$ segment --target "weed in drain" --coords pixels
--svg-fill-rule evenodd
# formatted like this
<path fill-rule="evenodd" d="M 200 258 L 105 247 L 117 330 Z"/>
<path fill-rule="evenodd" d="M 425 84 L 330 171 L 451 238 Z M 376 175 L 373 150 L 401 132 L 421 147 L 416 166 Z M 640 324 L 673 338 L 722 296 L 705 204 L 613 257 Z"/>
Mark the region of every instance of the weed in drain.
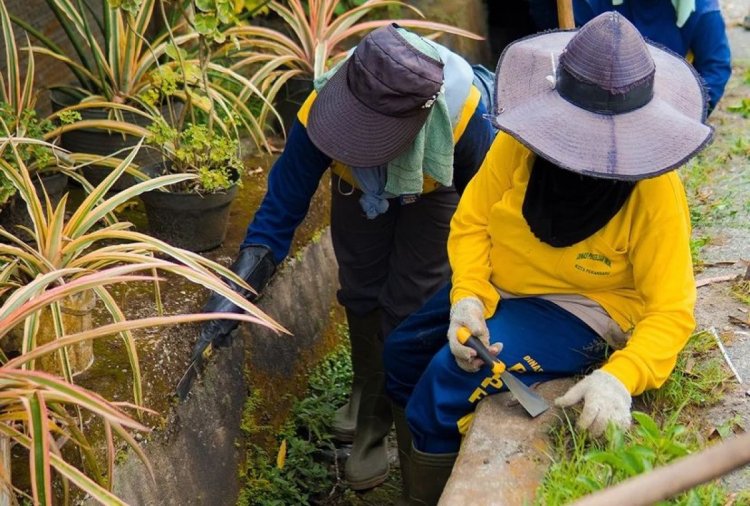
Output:
<path fill-rule="evenodd" d="M 336 470 L 321 461 L 321 452 L 336 453 L 328 429 L 337 408 L 345 402 L 351 380 L 351 366 L 349 350 L 345 347 L 340 347 L 321 362 L 309 375 L 309 386 L 305 397 L 295 402 L 289 419 L 277 437 L 280 450 L 277 455 L 271 455 L 259 446 L 254 445 L 248 449 L 248 459 L 244 471 L 245 485 L 238 500 L 238 506 L 248 506 L 305 505 L 335 494 L 339 485 Z M 255 417 L 251 413 L 258 407 L 251 397 L 247 404 L 244 419 L 250 421 L 242 426 L 246 433 L 251 434 L 260 430 L 252 421 Z"/>
<path fill-rule="evenodd" d="M 636 424 L 630 431 L 623 431 L 612 425 L 608 428 L 606 440 L 593 440 L 575 430 L 567 415 L 563 423 L 554 428 L 551 436 L 554 454 L 553 463 L 538 490 L 535 505 L 563 504 L 669 463 L 700 448 L 698 439 L 686 426 L 676 422 L 674 417 L 661 425 L 646 413 L 636 411 L 632 413 Z M 710 483 L 693 489 L 671 500 L 659 503 L 666 505 L 708 505 L 743 504 L 750 500 L 750 494 L 744 493 L 733 496 L 717 483 Z"/>

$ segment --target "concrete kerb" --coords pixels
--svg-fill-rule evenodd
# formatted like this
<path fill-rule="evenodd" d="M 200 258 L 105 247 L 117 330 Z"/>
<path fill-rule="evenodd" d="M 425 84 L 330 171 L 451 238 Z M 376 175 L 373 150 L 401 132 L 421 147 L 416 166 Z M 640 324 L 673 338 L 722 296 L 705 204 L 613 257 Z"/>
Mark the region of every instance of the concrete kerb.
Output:
<path fill-rule="evenodd" d="M 242 325 L 236 332 L 231 346 L 217 351 L 212 358 L 202 378 L 194 384 L 189 398 L 170 413 L 166 427 L 150 437 L 142 447 L 154 469 L 155 479 L 151 479 L 146 468 L 131 450 L 115 471 L 114 492 L 129 504 L 146 506 L 157 505 L 214 505 L 235 504 L 241 485 L 237 472 L 242 454 L 237 442 L 241 437 L 240 423 L 246 398 L 253 385 L 248 384 L 243 371 L 245 366 L 252 367 L 269 376 L 281 378 L 275 384 L 283 391 L 283 378 L 297 368 L 307 358 L 304 352 L 320 340 L 328 321 L 330 309 L 338 286 L 336 265 L 329 233 L 327 229 L 319 241 L 309 244 L 298 256 L 299 260 L 288 263 L 274 278 L 259 306 L 292 332 L 293 336 L 278 335 L 258 325 Z"/>
<path fill-rule="evenodd" d="M 472 425 L 464 439 L 450 478 L 441 497 L 439 505 L 446 506 L 461 504 L 501 505 L 508 506 L 528 504 L 533 500 L 535 491 L 550 463 L 545 451 L 549 446 L 548 432 L 551 425 L 561 414 L 559 408 L 552 407 L 537 418 L 531 419 L 522 407 L 506 392 L 482 400 L 477 407 Z M 551 404 L 556 397 L 563 394 L 574 383 L 573 379 L 565 378 L 538 385 L 537 392 Z"/>

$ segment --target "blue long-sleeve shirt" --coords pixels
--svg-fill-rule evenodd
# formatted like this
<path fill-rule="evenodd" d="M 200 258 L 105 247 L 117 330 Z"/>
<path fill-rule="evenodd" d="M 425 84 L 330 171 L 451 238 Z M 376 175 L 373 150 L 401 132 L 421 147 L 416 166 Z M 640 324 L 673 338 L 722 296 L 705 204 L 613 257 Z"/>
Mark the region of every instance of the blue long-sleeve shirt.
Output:
<path fill-rule="evenodd" d="M 731 74 L 731 55 L 724 21 L 721 14 L 718 0 L 695 0 L 696 9 L 681 28 L 676 25 L 676 13 L 671 0 L 625 0 L 621 5 L 613 6 L 612 0 L 573 0 L 574 13 L 576 24 L 580 26 L 602 13 L 615 10 L 632 22 L 644 37 L 671 50 L 684 57 L 692 53 L 692 64 L 705 83 L 709 99 L 709 112 L 714 108 L 724 93 L 724 88 Z"/>
<path fill-rule="evenodd" d="M 269 246 L 278 265 L 288 254 L 295 231 L 306 215 L 312 198 L 324 173 L 332 163 L 332 159 L 317 148 L 309 138 L 306 128 L 299 120 L 295 120 L 288 136 L 284 151 L 274 164 L 269 174 L 266 194 L 249 226 L 241 248 L 252 244 Z M 454 148 L 454 185 L 460 194 L 481 165 L 494 136 L 490 122 L 484 117 L 487 112 L 481 101 L 474 111 L 463 133 Z"/>

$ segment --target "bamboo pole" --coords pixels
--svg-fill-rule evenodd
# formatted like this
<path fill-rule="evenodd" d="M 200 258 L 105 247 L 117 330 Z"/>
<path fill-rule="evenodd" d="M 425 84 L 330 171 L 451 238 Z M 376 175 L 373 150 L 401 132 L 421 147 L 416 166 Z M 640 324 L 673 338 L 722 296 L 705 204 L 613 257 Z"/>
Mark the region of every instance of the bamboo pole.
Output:
<path fill-rule="evenodd" d="M 587 496 L 572 504 L 572 506 L 647 506 L 674 496 L 706 482 L 721 476 L 750 463 L 750 432 L 733 437 L 702 451 L 682 458 L 670 464 L 647 473 L 634 477 L 614 486 Z"/>
<path fill-rule="evenodd" d="M 559 24 L 560 29 L 571 29 L 575 28 L 575 24 L 572 4 L 572 0 L 557 0 L 557 9 Z"/>

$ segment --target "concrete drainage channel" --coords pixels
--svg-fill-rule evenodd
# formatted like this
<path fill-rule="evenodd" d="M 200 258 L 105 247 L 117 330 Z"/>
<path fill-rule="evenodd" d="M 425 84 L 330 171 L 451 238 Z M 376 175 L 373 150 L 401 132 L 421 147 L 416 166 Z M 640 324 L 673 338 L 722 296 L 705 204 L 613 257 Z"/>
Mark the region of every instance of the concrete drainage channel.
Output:
<path fill-rule="evenodd" d="M 336 276 L 337 271 L 328 229 L 319 240 L 308 245 L 274 277 L 259 306 L 288 329 L 293 336 L 277 335 L 257 325 L 243 325 L 236 332 L 231 346 L 220 350 L 213 356 L 201 381 L 194 384 L 189 398 L 170 412 L 164 429 L 156 431 L 142 447 L 153 467 L 154 481 L 140 460 L 131 451 L 116 468 L 114 490 L 127 503 L 135 505 L 235 505 L 241 484 L 237 473 L 242 457 L 240 422 L 247 394 L 258 386 L 251 384 L 243 370 L 247 367 L 266 378 L 278 396 L 296 388 L 293 382 L 297 372 L 312 364 L 327 352 L 321 337 L 326 326 L 338 284 Z"/>

